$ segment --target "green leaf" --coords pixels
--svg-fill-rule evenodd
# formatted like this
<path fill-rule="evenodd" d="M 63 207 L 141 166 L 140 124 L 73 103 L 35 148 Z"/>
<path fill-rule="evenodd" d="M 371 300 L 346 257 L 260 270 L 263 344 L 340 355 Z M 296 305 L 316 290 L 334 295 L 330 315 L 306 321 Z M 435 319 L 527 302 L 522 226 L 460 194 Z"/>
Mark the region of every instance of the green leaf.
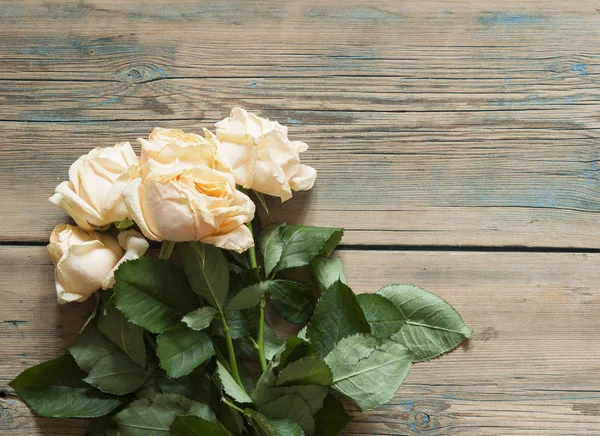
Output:
<path fill-rule="evenodd" d="M 283 250 L 283 244 L 280 232 L 280 228 L 284 226 L 282 223 L 265 227 L 260 233 L 258 242 L 264 261 L 265 275 L 269 278 L 277 265 L 281 257 Z"/>
<path fill-rule="evenodd" d="M 116 224 L 117 229 L 121 230 L 125 230 L 130 228 L 134 226 L 135 224 L 133 221 L 128 218 L 126 218 Z"/>
<path fill-rule="evenodd" d="M 245 415 L 251 419 L 249 419 L 250 425 L 255 429 L 257 436 L 278 436 L 274 429 L 272 428 L 268 419 L 263 415 L 259 413 L 252 409 L 245 409 Z"/>
<path fill-rule="evenodd" d="M 306 340 L 293 336 L 288 336 L 282 350 L 278 350 L 272 361 L 273 370 L 277 374 L 289 364 L 305 357 L 316 354 Z"/>
<path fill-rule="evenodd" d="M 230 433 L 224 431 L 218 426 L 201 418 L 194 416 L 177 416 L 171 425 L 170 430 L 170 436 L 226 436 Z"/>
<path fill-rule="evenodd" d="M 297 337 L 304 340 L 308 340 L 307 335 L 307 326 L 305 326 L 298 332 Z"/>
<path fill-rule="evenodd" d="M 258 381 L 256 385 L 256 389 L 252 396 L 255 403 L 260 404 L 264 404 L 269 401 L 262 401 L 261 396 L 263 391 L 270 387 L 274 387 L 276 380 L 276 376 L 273 371 L 272 367 L 274 366 L 270 363 L 267 368 L 267 370 L 263 372 Z"/>
<path fill-rule="evenodd" d="M 296 225 L 288 225 L 280 229 L 281 236 L 281 240 L 283 247 L 280 258 L 275 270 L 280 271 L 290 268 L 303 266 L 307 265 L 319 254 L 326 257 L 330 255 L 340 241 L 343 234 L 343 229 L 339 228 L 331 228 Z"/>
<path fill-rule="evenodd" d="M 370 333 L 370 327 L 351 289 L 341 282 L 337 281 L 321 295 L 307 330 L 307 335 L 311 344 L 322 357 L 328 354 L 343 337 L 358 333 Z"/>
<path fill-rule="evenodd" d="M 250 339 L 250 336 L 244 337 L 239 337 L 233 341 L 236 356 L 238 355 L 243 359 L 258 360 L 258 355 L 253 343 Z M 275 333 L 269 324 L 265 320 L 265 357 L 267 360 L 271 360 L 281 345 L 281 343 L 275 334 Z M 252 334 L 253 338 L 257 336 L 254 327 L 247 335 Z M 235 312 L 227 312 L 231 314 Z"/>
<path fill-rule="evenodd" d="M 124 395 L 135 391 L 144 384 L 152 372 L 139 365 L 130 358 L 122 351 L 117 351 L 108 355 L 99 360 L 93 367 L 84 381 L 104 392 L 119 395 Z"/>
<path fill-rule="evenodd" d="M 253 191 L 257 198 L 260 204 L 263 208 L 267 214 L 272 223 L 273 218 L 271 215 L 268 207 L 267 202 L 263 194 L 257 191 Z"/>
<path fill-rule="evenodd" d="M 261 384 L 254 393 L 252 397 L 256 405 L 259 407 L 275 400 L 285 395 L 290 394 L 298 395 L 304 399 L 311 409 L 313 415 L 323 407 L 323 403 L 328 391 L 328 387 L 316 385 L 289 386 L 283 387 L 269 387 L 264 384 Z"/>
<path fill-rule="evenodd" d="M 279 373 L 276 384 L 278 386 L 303 385 L 312 385 L 310 384 L 325 386 L 329 386 L 333 383 L 331 371 L 325 362 L 315 355 L 311 355 L 292 362 Z"/>
<path fill-rule="evenodd" d="M 256 283 L 257 283 L 257 277 L 259 274 L 259 269 L 258 267 L 254 269 L 244 269 L 237 272 L 232 272 L 230 275 L 230 281 L 228 297 L 229 296 L 235 295 L 243 289 Z"/>
<path fill-rule="evenodd" d="M 198 309 L 185 315 L 182 320 L 191 329 L 200 331 L 208 327 L 212 321 L 217 315 L 219 313 L 218 310 L 210 306 L 206 306 Z"/>
<path fill-rule="evenodd" d="M 86 436 L 119 436 L 118 427 L 112 416 L 108 415 L 93 419 L 87 429 Z"/>
<path fill-rule="evenodd" d="M 313 314 L 315 307 L 315 300 L 313 295 L 307 287 L 299 283 L 285 280 L 271 280 L 269 286 L 269 294 L 275 310 L 281 318 L 288 322 L 298 325 L 306 324 L 310 319 Z"/>
<path fill-rule="evenodd" d="M 162 243 L 158 258 L 162 260 L 167 260 L 171 257 L 173 250 L 175 246 L 175 242 L 174 241 L 170 241 L 164 240 Z"/>
<path fill-rule="evenodd" d="M 352 416 L 347 414 L 341 402 L 337 398 L 332 395 L 327 395 L 324 401 L 323 406 L 315 415 L 315 432 L 314 436 L 327 436 L 336 435 L 352 420 Z"/>
<path fill-rule="evenodd" d="M 168 436 L 170 427 L 176 416 L 185 416 L 190 415 L 197 416 L 207 421 L 217 424 L 216 417 L 209 407 L 204 404 L 193 401 L 181 396 L 173 394 L 160 394 L 151 399 L 146 398 L 135 401 L 129 404 L 127 408 L 116 414 L 114 419 L 118 423 L 119 429 L 123 436 Z"/>
<path fill-rule="evenodd" d="M 258 304 L 269 288 L 269 281 L 264 281 L 245 288 L 235 295 L 228 304 L 226 310 L 241 310 L 249 308 Z"/>
<path fill-rule="evenodd" d="M 183 273 L 171 263 L 167 261 L 145 257 L 126 262 L 119 267 L 115 274 L 116 283 L 113 287 L 116 307 L 133 323 L 140 326 L 153 333 L 161 333 L 178 323 L 184 315 L 197 308 L 199 304 L 197 297 L 190 288 Z"/>
<path fill-rule="evenodd" d="M 338 280 L 347 285 L 347 280 L 343 270 L 342 260 L 338 258 L 334 259 L 323 257 L 317 257 L 311 261 L 310 265 L 313 276 L 319 288 L 320 292 L 323 292 Z"/>
<path fill-rule="evenodd" d="M 176 378 L 171 378 L 162 372 L 156 374 L 158 386 L 161 392 L 167 394 L 177 394 L 192 399 L 197 399 L 194 393 L 193 382 L 194 372 L 187 376 Z"/>
<path fill-rule="evenodd" d="M 390 285 L 376 292 L 391 301 L 402 313 L 406 323 L 399 332 L 390 338 L 404 345 L 414 354 L 413 361 L 417 362 L 433 358 L 453 349 L 471 335 L 471 330 L 466 327 L 461 317 L 454 308 L 440 298 L 416 286 L 402 285 Z"/>
<path fill-rule="evenodd" d="M 271 360 L 281 345 L 281 341 L 277 337 L 275 333 L 268 323 L 269 322 L 265 321 L 264 328 L 264 352 L 266 360 Z"/>
<path fill-rule="evenodd" d="M 225 367 L 219 362 L 217 362 L 217 372 L 225 393 L 239 403 L 252 403 L 252 399 L 248 395 L 237 383 Z"/>
<path fill-rule="evenodd" d="M 162 392 L 159 385 L 157 375 L 156 373 L 153 373 L 138 390 L 135 391 L 134 394 L 137 398 L 150 398 Z"/>
<path fill-rule="evenodd" d="M 248 262 L 247 254 L 245 253 L 236 253 L 238 252 L 232 250 L 228 250 L 227 253 L 235 261 L 237 265 L 241 267 L 241 269 L 246 270 L 250 269 L 249 260 Z"/>
<path fill-rule="evenodd" d="M 239 412 L 223 402 L 219 402 L 219 411 L 218 418 L 225 428 L 235 435 L 240 435 L 244 434 L 245 424 L 244 418 L 242 416 Z"/>
<path fill-rule="evenodd" d="M 110 308 L 106 312 L 101 311 L 97 324 L 99 332 L 107 338 L 136 363 L 141 366 L 146 367 L 146 350 L 144 341 L 142 328 L 128 321 L 126 317 L 118 310 L 114 308 Z"/>
<path fill-rule="evenodd" d="M 175 379 L 169 377 L 163 373 L 157 373 L 157 379 L 160 390 L 165 393 L 177 394 L 208 405 L 211 409 L 216 410 L 221 401 L 222 396 L 220 386 L 218 390 L 205 368 L 201 365 L 189 375 Z"/>
<path fill-rule="evenodd" d="M 216 308 L 223 308 L 226 299 L 229 287 L 229 271 L 227 261 L 221 249 L 213 246 L 196 242 L 187 242 L 185 243 L 178 243 L 176 246 L 179 257 L 191 286 L 195 293 L 202 297 L 211 305 Z"/>
<path fill-rule="evenodd" d="M 241 381 L 248 394 L 251 394 L 256 388 L 254 379 L 250 371 L 245 364 L 243 360 L 238 359 L 237 363 L 238 367 L 238 371 L 240 376 Z"/>
<path fill-rule="evenodd" d="M 117 346 L 103 335 L 99 331 L 95 324 L 90 324 L 74 344 L 69 347 L 69 351 L 81 369 L 87 372 L 91 371 L 92 367 L 102 358 L 119 350 Z"/>
<path fill-rule="evenodd" d="M 250 314 L 246 311 L 227 311 L 225 315 L 232 339 L 240 339 L 245 337 L 251 334 L 251 325 Z"/>
<path fill-rule="evenodd" d="M 299 424 L 291 420 L 287 419 L 272 419 L 268 420 L 270 425 L 278 436 L 304 436 L 302 429 Z"/>
<path fill-rule="evenodd" d="M 412 353 L 404 346 L 390 340 L 377 338 L 369 335 L 359 334 L 342 339 L 325 359 L 333 374 L 333 386 L 337 391 L 351 399 L 361 411 L 371 410 L 390 400 L 407 376 L 412 362 Z"/>
<path fill-rule="evenodd" d="M 205 331 L 195 331 L 183 324 L 179 324 L 163 333 L 157 337 L 157 354 L 160 360 L 160 364 L 170 377 L 175 378 L 181 377 L 189 374 L 197 367 L 216 354 L 215 353 L 212 342 Z"/>
<path fill-rule="evenodd" d="M 295 394 L 287 394 L 261 407 L 258 411 L 270 420 L 275 419 L 289 419 L 298 423 L 307 436 L 313 435 L 314 431 L 315 423 L 310 405 L 300 396 Z"/>
<path fill-rule="evenodd" d="M 245 414 L 251 418 L 250 424 L 256 429 L 258 436 L 305 436 L 299 424 L 289 419 L 268 419 L 263 415 L 251 409 L 247 409 Z"/>
<path fill-rule="evenodd" d="M 374 336 L 386 339 L 398 332 L 405 324 L 406 320 L 402 312 L 389 300 L 377 294 L 359 294 L 356 297 L 371 328 L 371 332 Z"/>
<path fill-rule="evenodd" d="M 63 418 L 93 418 L 102 416 L 107 414 L 122 404 L 122 400 L 117 397 L 100 392 L 84 382 L 85 372 L 78 367 L 74 359 L 69 354 L 56 359 L 39 364 L 24 371 L 9 384 L 35 413 L 42 417 Z"/>
<path fill-rule="evenodd" d="M 229 325 L 231 335 L 234 340 L 234 346 L 236 350 L 236 354 L 241 353 L 240 357 L 257 360 L 257 354 L 253 344 L 248 337 L 256 338 L 258 333 L 259 315 L 258 306 L 241 311 L 230 311 L 225 313 L 226 318 Z M 269 324 L 265 321 L 264 327 L 265 351 L 265 356 L 269 361 L 279 348 L 281 344 Z"/>

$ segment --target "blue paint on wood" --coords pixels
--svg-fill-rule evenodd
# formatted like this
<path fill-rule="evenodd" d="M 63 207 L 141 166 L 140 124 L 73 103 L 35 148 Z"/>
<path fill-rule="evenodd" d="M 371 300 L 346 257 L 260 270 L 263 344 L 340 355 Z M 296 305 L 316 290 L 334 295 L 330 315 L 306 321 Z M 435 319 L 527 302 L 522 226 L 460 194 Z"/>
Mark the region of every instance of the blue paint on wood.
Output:
<path fill-rule="evenodd" d="M 327 7 L 319 6 L 308 9 L 305 14 L 305 18 L 315 19 L 329 19 L 351 21 L 362 23 L 376 23 L 394 21 L 398 21 L 406 18 L 401 14 L 387 11 L 373 7 L 369 7 L 365 6 L 352 8 Z"/>
<path fill-rule="evenodd" d="M 409 425 L 409 429 L 414 432 L 415 430 L 416 432 L 416 426 L 415 424 L 411 422 Z"/>
<path fill-rule="evenodd" d="M 307 69 L 313 68 L 317 70 L 348 71 L 346 70 L 372 71 L 379 71 L 379 67 L 373 61 L 379 60 L 380 58 L 376 52 L 371 48 L 353 48 L 349 49 L 343 48 L 331 50 L 321 57 L 327 61 L 327 64 L 314 67 L 307 67 Z"/>
<path fill-rule="evenodd" d="M 577 63 L 572 66 L 571 71 L 577 73 L 582 77 L 587 77 L 588 74 L 587 73 L 586 65 L 583 63 Z"/>
<path fill-rule="evenodd" d="M 287 117 L 287 124 L 289 124 L 297 126 L 301 126 L 304 124 L 300 120 L 289 117 Z"/>
<path fill-rule="evenodd" d="M 507 77 L 503 80 L 507 83 L 509 83 L 513 80 L 509 77 Z"/>
<path fill-rule="evenodd" d="M 448 15 L 452 15 L 453 13 L 453 12 L 449 10 L 445 10 L 444 9 L 443 14 Z"/>
<path fill-rule="evenodd" d="M 536 105 L 569 105 L 576 104 L 579 98 L 572 96 L 568 96 L 553 98 L 539 98 L 536 94 L 528 95 L 526 100 L 517 100 L 497 99 L 487 102 L 493 105 L 506 106 L 510 107 L 511 106 Z"/>
<path fill-rule="evenodd" d="M 248 88 L 249 88 L 253 89 L 258 87 L 257 83 L 255 82 L 251 83 L 249 86 L 248 84 Z"/>
<path fill-rule="evenodd" d="M 168 76 L 165 72 L 162 67 L 158 66 L 157 66 L 152 70 L 150 70 L 149 74 L 151 79 L 163 78 L 167 78 Z"/>
<path fill-rule="evenodd" d="M 121 98 L 119 97 L 113 97 L 109 98 L 103 99 L 99 101 L 95 101 L 95 100 L 89 103 L 88 106 L 93 107 L 102 107 L 114 105 L 122 103 L 121 102 Z M 75 100 L 79 100 L 81 99 L 77 99 Z"/>
<path fill-rule="evenodd" d="M 245 21 L 282 20 L 285 14 L 284 2 L 269 2 L 261 5 L 256 2 L 243 2 L 232 0 L 205 0 L 193 5 L 187 4 L 181 4 L 177 2 L 153 4 L 149 1 L 142 9 L 128 14 L 129 19 L 137 21 L 148 21 L 152 20 L 167 21 L 198 21 L 211 20 L 228 22 L 238 25 L 243 25 Z"/>
<path fill-rule="evenodd" d="M 4 323 L 9 325 L 12 328 L 18 328 L 22 326 L 27 325 L 28 322 L 27 321 L 15 320 L 6 320 L 8 321 L 4 321 Z"/>
<path fill-rule="evenodd" d="M 587 181 L 589 185 L 594 186 L 598 183 L 599 174 L 600 168 L 600 154 L 594 152 L 590 157 L 589 161 L 590 165 L 588 170 L 586 174 Z"/>
<path fill-rule="evenodd" d="M 477 19 L 479 23 L 486 26 L 503 26 L 526 25 L 539 23 L 545 21 L 545 17 L 540 15 L 528 14 L 516 14 L 500 12 L 495 12 L 491 13 L 485 13 Z"/>
<path fill-rule="evenodd" d="M 45 57 L 58 57 L 62 58 L 67 57 L 78 56 L 84 59 L 88 59 L 95 56 L 129 55 L 133 60 L 133 56 L 139 56 L 143 54 L 148 54 L 150 50 L 159 50 L 162 57 L 174 58 L 178 48 L 173 44 L 166 44 L 159 46 L 150 47 L 142 44 L 134 37 L 125 39 L 117 37 L 113 37 L 99 38 L 90 40 L 67 37 L 45 37 L 43 41 L 38 45 L 26 46 L 22 45 L 17 51 L 18 54 Z"/>

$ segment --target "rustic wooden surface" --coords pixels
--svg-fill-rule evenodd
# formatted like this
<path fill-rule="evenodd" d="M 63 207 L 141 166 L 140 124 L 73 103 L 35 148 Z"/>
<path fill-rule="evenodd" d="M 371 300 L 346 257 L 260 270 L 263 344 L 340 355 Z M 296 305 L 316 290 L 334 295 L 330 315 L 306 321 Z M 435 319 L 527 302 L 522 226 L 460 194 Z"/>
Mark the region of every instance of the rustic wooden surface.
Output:
<path fill-rule="evenodd" d="M 416 366 L 392 403 L 355 419 L 345 434 L 378 435 L 600 435 L 600 4 L 595 0 L 566 1 L 508 0 L 502 2 L 448 1 L 311 1 L 175 0 L 0 1 L 0 272 L 0 435 L 84 435 L 86 423 L 35 419 L 5 385 L 24 368 L 60 354 L 73 340 L 88 306 L 57 307 L 51 286 L 52 269 L 43 247 L 52 227 L 66 217 L 46 201 L 75 158 L 89 149 L 147 135 L 155 125 L 197 130 L 224 117 L 232 106 L 240 105 L 289 125 L 292 136 L 311 145 L 304 159 L 320 171 L 316 188 L 272 209 L 277 218 L 313 224 L 345 226 L 345 249 L 340 251 L 355 290 L 366 293 L 390 282 L 418 283 L 452 302 L 475 333 L 467 344 L 447 356 Z"/>

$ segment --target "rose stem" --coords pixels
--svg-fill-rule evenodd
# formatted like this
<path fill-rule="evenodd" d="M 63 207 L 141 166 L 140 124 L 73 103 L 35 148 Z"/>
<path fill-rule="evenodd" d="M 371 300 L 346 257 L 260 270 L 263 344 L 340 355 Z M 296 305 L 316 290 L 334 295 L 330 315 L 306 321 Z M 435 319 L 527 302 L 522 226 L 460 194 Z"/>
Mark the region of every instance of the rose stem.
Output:
<path fill-rule="evenodd" d="M 240 377 L 234 352 L 233 342 L 231 336 L 229 327 L 226 321 L 225 316 L 219 306 L 219 309 L 222 329 L 225 336 L 229 359 L 232 375 L 236 382 L 245 393 L 246 391 Z"/>
<path fill-rule="evenodd" d="M 267 364 L 264 352 L 264 331 L 265 315 L 266 299 L 266 295 L 261 298 L 260 304 L 260 314 L 258 335 L 257 338 L 256 347 L 258 354 L 260 365 L 263 372 L 267 370 Z M 255 246 L 252 246 L 248 251 L 249 260 L 250 266 L 253 270 L 257 268 L 257 264 Z M 251 233 L 253 233 L 252 222 L 245 223 L 249 229 Z"/>
<path fill-rule="evenodd" d="M 238 407 L 227 399 L 228 398 L 222 397 L 221 400 L 223 402 L 233 409 L 245 415 L 246 413 L 244 410 Z"/>

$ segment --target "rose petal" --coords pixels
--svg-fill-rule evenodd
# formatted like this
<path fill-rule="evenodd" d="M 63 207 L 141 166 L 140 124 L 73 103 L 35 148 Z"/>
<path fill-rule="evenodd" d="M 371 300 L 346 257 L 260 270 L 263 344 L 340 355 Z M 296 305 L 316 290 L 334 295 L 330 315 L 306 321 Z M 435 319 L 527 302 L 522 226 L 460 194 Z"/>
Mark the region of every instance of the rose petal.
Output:
<path fill-rule="evenodd" d="M 295 191 L 303 191 L 312 189 L 317 175 L 317 171 L 313 168 L 309 166 L 301 164 L 298 173 L 290 181 L 290 187 Z"/>
<path fill-rule="evenodd" d="M 129 260 L 133 260 L 143 256 L 149 248 L 149 244 L 145 238 L 138 232 L 134 230 L 129 230 L 120 233 L 117 238 L 119 244 L 126 252 L 105 278 L 102 284 L 102 289 L 106 290 L 112 287 L 115 283 L 114 274 L 121 264 Z"/>
<path fill-rule="evenodd" d="M 144 196 L 144 186 L 142 183 L 141 179 L 135 179 L 128 185 L 123 190 L 124 201 L 131 219 L 138 225 L 144 236 L 152 240 L 161 241 L 162 239 L 157 235 L 152 232 L 146 222 L 142 205 L 142 200 Z"/>
<path fill-rule="evenodd" d="M 244 224 L 227 233 L 208 236 L 201 239 L 200 242 L 206 243 L 217 247 L 242 253 L 254 245 L 254 241 L 251 232 Z"/>

